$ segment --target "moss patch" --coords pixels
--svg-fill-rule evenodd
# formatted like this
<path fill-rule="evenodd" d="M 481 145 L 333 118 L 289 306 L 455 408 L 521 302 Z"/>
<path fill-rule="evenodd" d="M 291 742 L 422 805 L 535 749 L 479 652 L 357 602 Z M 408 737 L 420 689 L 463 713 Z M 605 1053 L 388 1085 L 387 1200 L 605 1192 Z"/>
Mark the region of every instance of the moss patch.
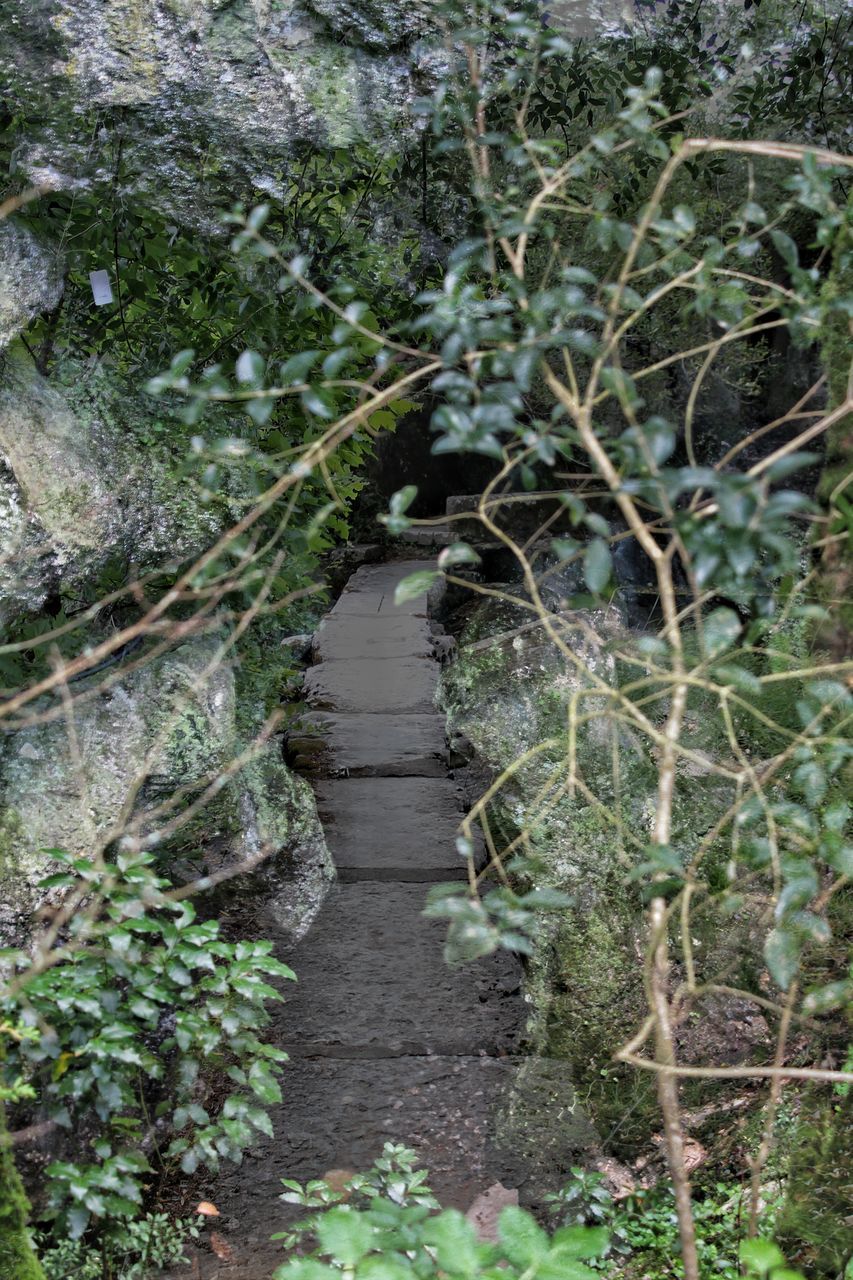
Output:
<path fill-rule="evenodd" d="M 4 1280 L 45 1280 L 44 1273 L 33 1250 L 27 1225 L 29 1210 L 29 1205 L 13 1160 L 7 1136 L 5 1116 L 0 1103 L 0 1274 Z"/>

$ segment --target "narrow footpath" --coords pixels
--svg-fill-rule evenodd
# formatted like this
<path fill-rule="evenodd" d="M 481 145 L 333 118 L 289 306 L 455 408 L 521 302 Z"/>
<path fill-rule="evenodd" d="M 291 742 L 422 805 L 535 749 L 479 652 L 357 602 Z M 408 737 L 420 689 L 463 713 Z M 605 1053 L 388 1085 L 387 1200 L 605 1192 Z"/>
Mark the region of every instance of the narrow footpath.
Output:
<path fill-rule="evenodd" d="M 442 957 L 446 923 L 422 917 L 427 884 L 465 875 L 454 841 L 461 815 L 458 785 L 448 776 L 443 722 L 433 703 L 439 672 L 424 598 L 396 607 L 393 593 L 399 579 L 435 564 L 409 561 L 361 567 L 318 630 L 314 665 L 306 675 L 306 697 L 320 735 L 297 744 L 297 765 L 310 773 L 338 876 L 313 927 L 292 952 L 278 951 L 299 976 L 275 1011 L 271 1037 L 292 1056 L 281 1079 L 284 1102 L 271 1113 L 276 1137 L 252 1149 L 239 1169 L 225 1168 L 215 1182 L 215 1198 L 234 1258 L 203 1267 L 204 1280 L 265 1280 L 282 1255 L 268 1238 L 285 1221 L 280 1178 L 307 1180 L 336 1169 L 363 1170 L 379 1155 L 386 1140 L 415 1147 L 442 1204 L 464 1209 L 495 1179 L 489 1156 L 494 1110 L 509 1073 L 523 1014 L 519 965 L 506 952 L 451 971 Z"/>

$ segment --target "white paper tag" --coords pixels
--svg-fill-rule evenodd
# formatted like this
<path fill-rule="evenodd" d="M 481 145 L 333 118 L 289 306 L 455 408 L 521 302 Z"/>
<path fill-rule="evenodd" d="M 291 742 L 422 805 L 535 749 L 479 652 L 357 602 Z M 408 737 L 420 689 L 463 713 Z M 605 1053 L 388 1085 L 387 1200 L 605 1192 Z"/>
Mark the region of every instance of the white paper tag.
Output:
<path fill-rule="evenodd" d="M 89 272 L 89 277 L 95 306 L 107 305 L 113 302 L 113 293 L 108 272 L 104 270 Z"/>

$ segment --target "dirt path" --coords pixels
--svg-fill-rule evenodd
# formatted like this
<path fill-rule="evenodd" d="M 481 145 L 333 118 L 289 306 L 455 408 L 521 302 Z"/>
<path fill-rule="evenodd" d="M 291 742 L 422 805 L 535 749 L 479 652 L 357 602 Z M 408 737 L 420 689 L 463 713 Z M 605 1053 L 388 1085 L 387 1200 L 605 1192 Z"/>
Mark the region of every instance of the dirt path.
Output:
<path fill-rule="evenodd" d="M 339 874 L 311 931 L 293 951 L 278 950 L 300 977 L 276 1011 L 271 1037 L 292 1056 L 281 1082 L 285 1100 L 272 1114 L 276 1136 L 250 1151 L 239 1169 L 225 1168 L 208 1193 L 223 1215 L 218 1225 L 234 1253 L 232 1262 L 202 1261 L 203 1280 L 266 1280 L 282 1255 L 268 1238 L 285 1220 L 278 1198 L 283 1176 L 306 1181 L 333 1169 L 360 1169 L 370 1164 L 388 1140 L 416 1147 L 442 1203 L 464 1208 L 496 1178 L 490 1155 L 492 1113 L 512 1066 L 510 1058 L 523 1019 L 519 964 L 506 953 L 454 971 L 443 960 L 444 923 L 421 917 L 427 883 L 463 875 L 453 836 L 460 818 L 459 793 L 446 768 L 443 722 L 432 706 L 438 675 L 424 599 L 394 607 L 394 587 L 401 577 L 433 564 L 411 561 L 363 567 L 354 575 L 320 629 L 316 664 L 307 674 L 306 695 L 325 736 L 324 748 L 306 738 L 301 762 L 312 769 L 319 809 Z"/>

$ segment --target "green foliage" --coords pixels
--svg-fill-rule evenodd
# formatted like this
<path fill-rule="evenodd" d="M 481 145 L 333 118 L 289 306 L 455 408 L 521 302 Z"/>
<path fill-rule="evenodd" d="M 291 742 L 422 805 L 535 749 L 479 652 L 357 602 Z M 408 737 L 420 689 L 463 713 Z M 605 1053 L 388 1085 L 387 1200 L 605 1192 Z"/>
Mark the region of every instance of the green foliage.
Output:
<path fill-rule="evenodd" d="M 36 1257 L 27 1224 L 30 1207 L 14 1163 L 7 1133 L 5 1108 L 0 1100 L 0 1267 L 4 1280 L 45 1280 L 45 1275 Z"/>
<path fill-rule="evenodd" d="M 458 965 L 492 953 L 502 947 L 524 955 L 532 954 L 534 940 L 541 926 L 541 913 L 560 911 L 571 905 L 572 899 L 566 894 L 544 887 L 532 889 L 526 893 L 517 893 L 507 887 L 492 890 L 483 897 L 472 895 L 469 886 L 457 883 L 435 885 L 429 892 L 425 915 L 436 918 L 446 918 L 450 921 L 444 956 L 449 964 Z M 462 848 L 463 856 L 470 856 L 467 847 Z"/>
<path fill-rule="evenodd" d="M 195 1220 L 171 1219 L 164 1213 L 149 1213 L 134 1221 L 122 1222 L 113 1226 L 96 1245 L 90 1245 L 81 1240 L 68 1239 L 53 1243 L 48 1242 L 40 1257 L 46 1280 L 129 1280 L 148 1280 L 152 1273 L 185 1262 L 184 1247 L 201 1234 Z"/>
<path fill-rule="evenodd" d="M 98 866 L 53 850 L 69 871 L 51 877 L 44 886 L 77 893 L 96 882 L 105 903 L 101 916 L 79 911 L 68 925 L 68 949 L 52 967 L 29 974 L 30 958 L 19 956 L 18 970 L 27 983 L 7 1005 L 24 1026 L 37 1026 L 42 1034 L 10 1041 L 2 1068 L 7 1083 L 23 1077 L 34 1089 L 47 1114 L 64 1128 L 78 1130 L 97 1118 L 88 1160 L 56 1161 L 47 1168 L 48 1212 L 75 1240 L 94 1222 L 133 1218 L 140 1213 L 144 1187 L 152 1172 L 149 1153 L 192 1173 L 200 1164 L 216 1170 L 221 1159 L 238 1160 L 257 1132 L 272 1133 L 267 1108 L 282 1099 L 277 1077 L 286 1054 L 257 1038 L 267 1019 L 265 1004 L 281 998 L 269 979 L 293 979 L 292 970 L 271 956 L 271 942 L 225 942 L 215 921 L 197 922 L 195 908 L 154 871 L 152 855 L 119 853 L 115 863 Z M 216 1083 L 233 1086 L 213 1115 L 199 1102 L 199 1089 Z"/>
<path fill-rule="evenodd" d="M 349 1174 L 345 1182 L 333 1185 L 323 1180 L 313 1180 L 304 1185 L 289 1179 L 281 1179 L 285 1190 L 279 1197 L 284 1203 L 301 1205 L 307 1209 L 325 1209 L 345 1202 L 356 1208 L 364 1209 L 374 1207 L 384 1199 L 403 1207 L 416 1207 L 432 1210 L 440 1208 L 427 1182 L 428 1172 L 417 1168 L 417 1157 L 414 1151 L 399 1144 L 385 1143 L 382 1154 L 367 1172 Z M 281 1242 L 285 1249 L 294 1250 L 318 1234 L 323 1215 L 315 1215 L 288 1231 L 276 1234 L 273 1239 Z"/>
<path fill-rule="evenodd" d="M 566 1224 L 601 1224 L 610 1239 L 608 1256 L 619 1269 L 617 1274 L 682 1276 L 678 1229 L 671 1189 L 665 1186 L 638 1192 L 614 1202 L 600 1175 L 578 1168 L 572 1170 L 572 1181 L 559 1191 L 545 1197 L 551 1221 Z M 694 1213 L 702 1274 L 719 1276 L 726 1280 L 739 1280 L 745 1267 L 747 1275 L 765 1274 L 758 1268 L 772 1257 L 774 1267 L 785 1265 L 779 1248 L 765 1239 L 745 1240 L 745 1191 L 739 1184 L 719 1182 L 704 1189 L 696 1199 Z M 779 1209 L 781 1192 L 767 1193 L 761 1220 L 762 1231 L 772 1233 Z M 794 1271 L 780 1275 L 779 1280 L 793 1280 Z"/>
<path fill-rule="evenodd" d="M 361 1280 L 427 1280 L 438 1276 L 492 1279 L 522 1277 L 532 1280 L 592 1280 L 596 1274 L 587 1263 L 603 1255 L 607 1245 L 606 1233 L 596 1228 L 570 1227 L 560 1229 L 550 1238 L 527 1211 L 507 1206 L 500 1215 L 498 1245 L 478 1243 L 473 1227 L 458 1210 L 446 1210 L 432 1216 L 427 1206 L 406 1206 L 378 1196 L 370 1209 L 358 1209 L 349 1205 L 335 1206 L 320 1216 L 315 1225 L 317 1244 L 310 1256 L 291 1259 L 275 1272 L 276 1280 L 322 1280 L 340 1275 L 341 1270 Z"/>
<path fill-rule="evenodd" d="M 276 1280 L 322 1280 L 344 1271 L 355 1276 L 432 1279 L 439 1276 L 557 1280 L 591 1280 L 596 1275 L 681 1275 L 678 1236 L 671 1191 L 664 1186 L 614 1203 L 599 1174 L 573 1168 L 571 1183 L 546 1198 L 550 1234 L 524 1209 L 508 1206 L 500 1215 L 498 1245 L 479 1243 L 470 1224 L 456 1211 L 439 1211 L 425 1184 L 426 1172 L 414 1170 L 414 1152 L 386 1144 L 384 1154 L 367 1174 L 354 1174 L 341 1187 L 318 1181 L 303 1185 L 286 1180 L 282 1200 L 316 1211 L 305 1221 L 277 1237 L 292 1256 L 276 1273 Z M 762 1275 L 784 1265 L 781 1253 L 768 1239 L 744 1241 L 743 1189 L 737 1184 L 719 1183 L 698 1201 L 696 1214 L 702 1272 L 739 1280 L 742 1262 L 748 1274 Z M 762 1227 L 771 1232 L 779 1198 L 769 1198 L 762 1219 Z M 775 1280 L 802 1280 L 798 1272 L 779 1272 Z"/>

